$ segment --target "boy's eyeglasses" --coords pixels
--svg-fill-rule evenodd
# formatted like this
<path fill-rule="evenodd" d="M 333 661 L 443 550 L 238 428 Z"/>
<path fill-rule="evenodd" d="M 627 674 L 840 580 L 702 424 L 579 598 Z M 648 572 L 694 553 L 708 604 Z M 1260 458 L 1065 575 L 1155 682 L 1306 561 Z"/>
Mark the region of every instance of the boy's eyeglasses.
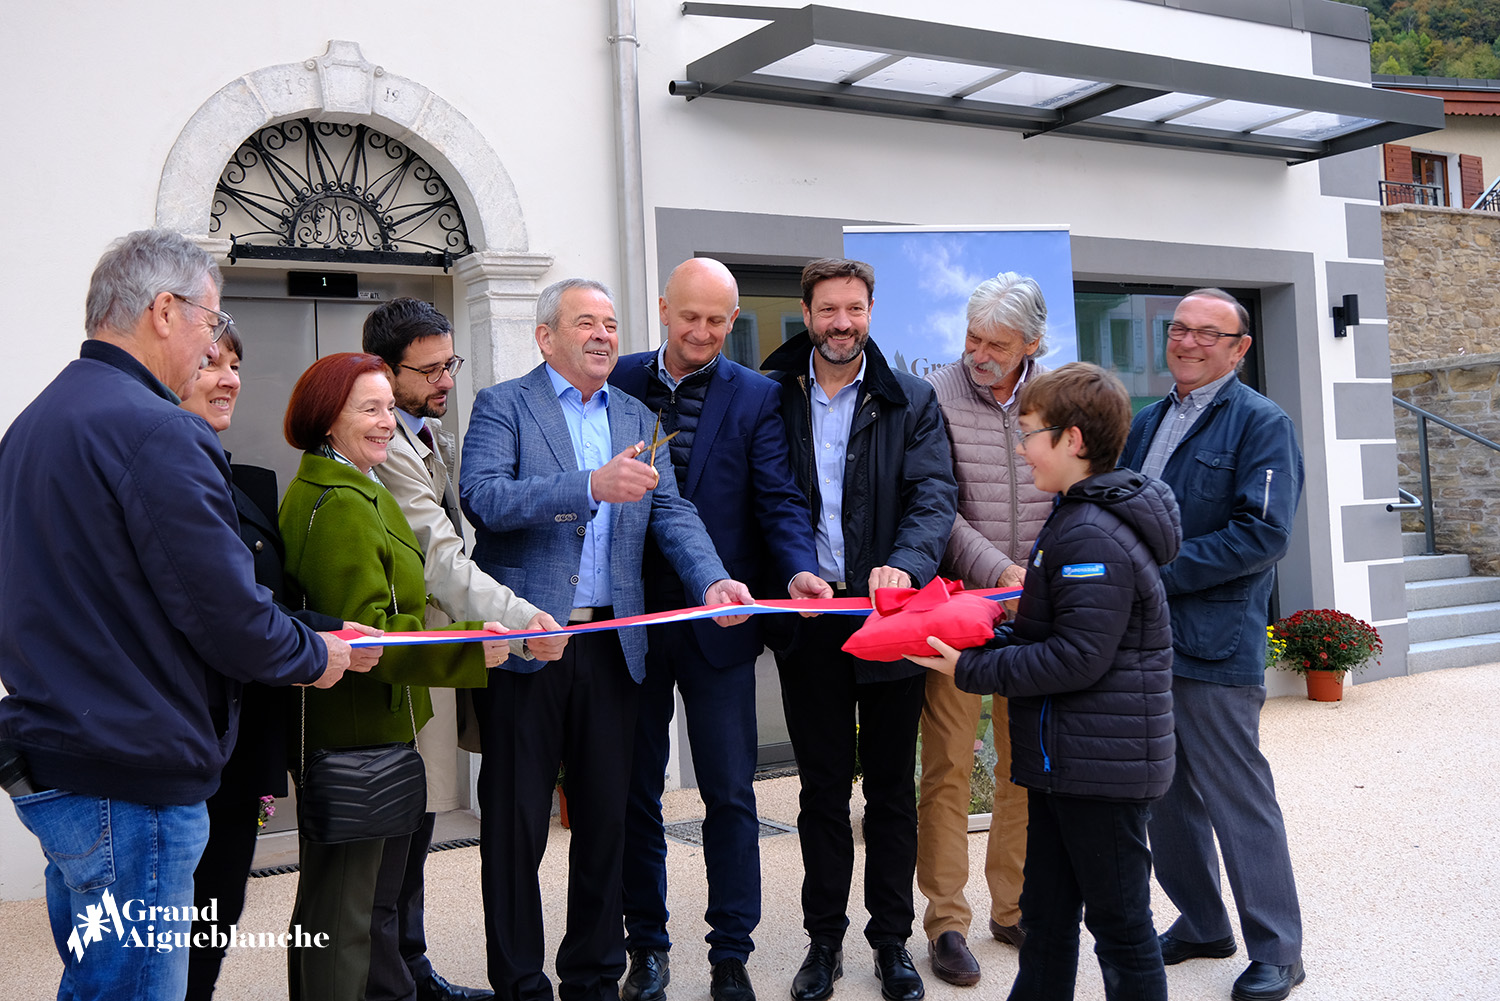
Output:
<path fill-rule="evenodd" d="M 1025 447 L 1030 436 L 1043 432 L 1052 431 L 1063 430 L 1063 426 L 1049 426 L 1030 431 L 1026 431 L 1018 427 L 1013 429 L 1014 439 L 1019 446 Z"/>

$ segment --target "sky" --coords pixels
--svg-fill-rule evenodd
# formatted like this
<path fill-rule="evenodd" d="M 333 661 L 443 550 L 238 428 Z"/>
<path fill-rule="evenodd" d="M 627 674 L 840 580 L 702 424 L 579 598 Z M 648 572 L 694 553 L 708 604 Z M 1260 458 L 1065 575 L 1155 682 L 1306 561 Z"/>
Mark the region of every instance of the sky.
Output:
<path fill-rule="evenodd" d="M 982 281 L 1006 270 L 1034 277 L 1042 288 L 1048 307 L 1046 363 L 1050 369 L 1077 359 L 1070 244 L 1066 226 L 1037 229 L 991 228 L 962 229 L 849 227 L 844 233 L 845 255 L 872 264 L 876 279 L 870 334 L 889 362 L 895 365 L 899 354 L 903 369 L 920 377 L 932 368 L 957 360 L 961 354 L 966 326 L 965 309 L 969 296 Z"/>

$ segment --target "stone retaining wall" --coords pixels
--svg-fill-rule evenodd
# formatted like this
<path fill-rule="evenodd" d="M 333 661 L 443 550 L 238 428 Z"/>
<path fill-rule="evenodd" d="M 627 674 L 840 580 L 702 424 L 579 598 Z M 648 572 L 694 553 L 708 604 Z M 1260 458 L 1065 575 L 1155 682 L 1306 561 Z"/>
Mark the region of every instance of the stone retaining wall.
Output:
<path fill-rule="evenodd" d="M 1500 213 L 1401 205 L 1382 209 L 1393 391 L 1398 397 L 1494 441 L 1500 442 Z M 1500 454 L 1430 422 L 1428 428 L 1436 538 L 1439 551 L 1468 553 L 1475 573 L 1500 576 Z M 1399 484 L 1413 493 L 1421 493 L 1416 415 L 1395 407 Z M 1403 514 L 1403 528 L 1414 531 L 1423 529 L 1420 511 Z"/>
<path fill-rule="evenodd" d="M 1468 553 L 1475 573 L 1500 576 L 1500 453 L 1428 421 L 1428 436 L 1437 546 L 1440 552 Z M 1458 362 L 1401 365 L 1393 374 L 1394 395 L 1493 441 L 1500 442 L 1500 354 L 1489 354 Z M 1417 416 L 1398 406 L 1395 410 L 1398 447 L 1398 482 L 1407 490 L 1420 494 L 1420 472 L 1417 439 Z M 1412 531 L 1423 530 L 1420 511 L 1403 514 L 1403 528 Z"/>
<path fill-rule="evenodd" d="M 1418 206 L 1395 206 L 1382 209 L 1382 219 L 1391 359 L 1393 365 L 1440 362 L 1500 351 L 1500 213 Z"/>

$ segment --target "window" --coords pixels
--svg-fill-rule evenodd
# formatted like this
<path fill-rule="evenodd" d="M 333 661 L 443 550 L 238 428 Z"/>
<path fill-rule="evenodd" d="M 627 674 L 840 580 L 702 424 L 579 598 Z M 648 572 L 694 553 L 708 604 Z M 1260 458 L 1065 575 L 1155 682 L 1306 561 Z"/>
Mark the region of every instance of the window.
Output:
<path fill-rule="evenodd" d="M 1448 156 L 1441 154 L 1412 152 L 1412 170 L 1414 183 L 1421 185 L 1431 185 L 1435 190 L 1435 201 L 1431 203 L 1442 206 L 1450 206 L 1448 175 Z"/>

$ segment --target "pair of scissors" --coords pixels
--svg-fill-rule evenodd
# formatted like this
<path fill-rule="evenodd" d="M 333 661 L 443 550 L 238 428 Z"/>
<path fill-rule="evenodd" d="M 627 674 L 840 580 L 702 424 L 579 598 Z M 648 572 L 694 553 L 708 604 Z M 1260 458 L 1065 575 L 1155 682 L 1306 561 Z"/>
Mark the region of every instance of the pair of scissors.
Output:
<path fill-rule="evenodd" d="M 661 412 L 658 412 L 655 426 L 653 430 L 653 435 L 650 450 L 651 455 L 650 464 L 654 469 L 655 463 L 655 458 L 658 447 L 664 445 L 679 433 L 681 429 L 672 432 L 664 438 L 659 437 L 662 416 Z"/>

